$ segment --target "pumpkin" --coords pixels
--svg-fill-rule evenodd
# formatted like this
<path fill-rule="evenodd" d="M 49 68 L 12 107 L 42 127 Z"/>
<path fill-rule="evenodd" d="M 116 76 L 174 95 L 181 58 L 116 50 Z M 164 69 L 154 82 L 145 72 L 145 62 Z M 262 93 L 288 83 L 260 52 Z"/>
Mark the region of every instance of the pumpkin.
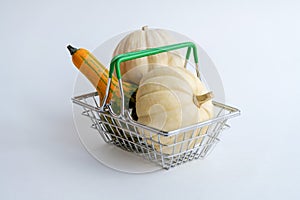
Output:
<path fill-rule="evenodd" d="M 140 30 L 134 31 L 123 38 L 118 44 L 114 51 L 113 56 L 129 52 L 147 49 L 157 47 L 164 46 L 176 43 L 176 41 L 173 37 L 170 32 L 160 29 L 149 29 L 146 25 Z M 141 58 L 128 61 L 121 63 L 120 67 L 122 75 L 124 75 L 131 70 L 136 67 L 143 66 L 148 66 L 148 64 L 157 64 L 167 66 L 183 66 L 185 59 L 181 57 L 178 51 L 174 51 Z M 148 71 L 147 67 L 142 67 L 132 73 L 122 80 L 134 83 L 138 85 L 141 79 Z"/>
<path fill-rule="evenodd" d="M 213 105 L 211 100 L 212 94 L 208 92 L 203 83 L 193 74 L 184 68 L 176 67 L 152 65 L 150 71 L 144 75 L 140 82 L 139 88 L 136 95 L 136 110 L 139 123 L 167 132 L 181 128 L 207 120 L 211 119 L 213 116 Z M 190 149 L 201 142 L 202 138 L 200 137 L 189 142 L 184 142 L 180 145 L 172 146 L 172 144 L 192 138 L 206 133 L 208 127 L 204 127 L 194 131 L 188 131 L 184 133 L 181 133 L 176 136 L 159 136 L 156 134 L 152 134 L 146 130 L 139 130 L 139 134 L 144 134 L 148 138 L 152 138 L 147 143 L 153 145 L 156 150 L 168 154 L 177 153 L 183 150 Z M 164 147 L 160 150 L 160 145 L 155 142 L 160 142 Z M 152 144 L 151 140 L 156 141 Z"/>

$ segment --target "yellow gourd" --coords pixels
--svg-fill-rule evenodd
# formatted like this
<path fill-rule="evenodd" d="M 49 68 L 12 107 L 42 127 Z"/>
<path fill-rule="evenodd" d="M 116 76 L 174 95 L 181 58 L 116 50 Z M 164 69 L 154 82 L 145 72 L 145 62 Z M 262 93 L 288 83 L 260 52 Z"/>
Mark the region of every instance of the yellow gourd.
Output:
<path fill-rule="evenodd" d="M 213 118 L 213 113 L 212 94 L 208 92 L 203 83 L 193 74 L 186 69 L 185 68 L 165 66 L 164 67 L 152 65 L 149 72 L 142 77 L 136 96 L 136 110 L 139 123 L 164 131 L 171 131 L 204 121 Z M 147 131 L 140 131 L 140 133 L 144 134 L 148 137 L 152 137 L 152 140 L 162 143 L 164 145 L 172 145 L 176 140 L 176 143 L 206 133 L 208 127 L 205 127 L 194 132 L 192 131 L 188 131 L 177 136 L 167 137 L 152 135 Z M 192 148 L 201 142 L 202 138 L 188 142 L 182 143 L 182 145 L 176 145 L 173 150 L 173 146 L 167 146 L 163 148 L 162 153 L 172 154 L 184 150 Z M 154 142 L 154 146 L 158 152 L 161 150 L 159 146 Z M 152 145 L 149 139 L 148 143 Z"/>
<path fill-rule="evenodd" d="M 141 50 L 168 45 L 172 44 L 177 43 L 174 37 L 168 31 L 160 29 L 149 29 L 146 25 L 140 30 L 134 31 L 126 36 L 121 40 L 117 46 L 114 51 L 113 56 L 129 52 Z M 165 66 L 175 66 L 182 67 L 184 64 L 184 58 L 181 57 L 177 51 L 173 51 L 150 56 L 141 58 L 124 62 L 120 66 L 121 72 L 123 76 L 123 80 L 134 83 L 138 85 L 140 81 L 144 74 L 148 73 L 148 64 L 157 64 Z M 131 72 L 131 73 L 127 74 L 125 73 Z M 131 71 L 134 69 L 134 72 Z"/>
<path fill-rule="evenodd" d="M 108 79 L 108 69 L 99 61 L 97 59 L 92 53 L 87 50 L 82 48 L 78 49 L 69 45 L 67 47 L 71 54 L 73 63 L 80 71 L 92 84 L 96 89 L 100 98 L 100 102 L 104 103 L 103 100 L 105 95 Z M 114 112 L 119 113 L 120 111 L 120 101 L 121 97 L 119 91 L 118 81 L 116 77 L 112 77 L 112 82 L 109 95 L 107 99 L 107 103 L 111 103 Z M 123 82 L 123 89 L 125 97 L 125 105 L 128 109 L 131 100 L 131 96 L 136 90 L 138 86 L 134 84 L 126 82 Z"/>

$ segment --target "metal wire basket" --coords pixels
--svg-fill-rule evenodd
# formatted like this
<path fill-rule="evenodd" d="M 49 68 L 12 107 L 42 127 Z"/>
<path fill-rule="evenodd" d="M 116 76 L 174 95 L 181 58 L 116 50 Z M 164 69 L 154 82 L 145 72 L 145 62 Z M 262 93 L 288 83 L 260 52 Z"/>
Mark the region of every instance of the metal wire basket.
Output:
<path fill-rule="evenodd" d="M 124 109 L 124 96 L 120 71 L 119 67 L 121 62 L 169 51 L 181 48 L 188 47 L 186 58 L 187 61 L 193 48 L 197 74 L 200 79 L 200 74 L 198 70 L 198 61 L 196 47 L 193 43 L 188 42 L 179 44 L 139 51 L 140 52 L 122 54 L 114 58 L 111 63 L 108 84 L 106 90 L 106 95 L 102 103 L 102 107 L 97 92 L 86 94 L 72 98 L 73 103 L 80 105 L 83 109 L 82 115 L 89 117 L 92 122 L 92 128 L 96 129 L 106 143 L 112 144 L 124 150 L 132 152 L 159 165 L 164 169 L 168 169 L 189 161 L 207 156 L 219 141 L 219 135 L 224 129 L 230 127 L 226 123 L 228 119 L 239 115 L 240 111 L 236 108 L 217 102 L 213 101 L 214 110 L 216 114 L 214 118 L 209 120 L 205 121 L 175 130 L 167 132 L 143 125 L 132 119 L 130 111 Z M 121 111 L 119 115 L 114 112 L 110 104 L 106 103 L 109 92 L 112 75 L 115 67 L 116 73 L 119 80 L 119 86 L 121 97 Z M 168 143 L 162 142 L 167 139 Z"/>

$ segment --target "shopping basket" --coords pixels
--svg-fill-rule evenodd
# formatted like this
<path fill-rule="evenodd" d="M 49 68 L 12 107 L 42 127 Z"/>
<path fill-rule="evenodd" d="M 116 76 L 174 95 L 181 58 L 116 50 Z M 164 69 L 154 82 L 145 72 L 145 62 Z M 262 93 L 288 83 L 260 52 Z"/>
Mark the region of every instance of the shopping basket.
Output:
<path fill-rule="evenodd" d="M 101 105 L 97 92 L 90 93 L 74 97 L 72 101 L 83 108 L 82 115 L 90 118 L 92 123 L 91 127 L 97 130 L 105 142 L 116 146 L 124 150 L 129 151 L 159 165 L 164 169 L 168 169 L 193 160 L 206 157 L 213 148 L 219 141 L 219 135 L 225 129 L 230 127 L 227 124 L 228 119 L 238 116 L 241 112 L 236 108 L 232 107 L 219 102 L 213 101 L 214 111 L 214 118 L 167 132 L 143 125 L 132 119 L 131 114 L 132 110 L 125 109 L 124 100 L 124 95 L 120 70 L 120 64 L 126 61 L 171 51 L 187 47 L 185 68 L 190 57 L 192 50 L 194 59 L 197 76 L 201 79 L 199 71 L 197 49 L 195 44 L 191 42 L 182 43 L 121 54 L 113 58 L 110 64 L 109 77 L 106 90 L 106 94 Z M 110 91 L 111 79 L 114 73 L 115 68 L 118 80 L 121 99 L 120 100 L 120 113 L 115 113 L 110 104 L 106 102 Z M 161 141 L 168 137 L 172 142 L 167 144 Z"/>

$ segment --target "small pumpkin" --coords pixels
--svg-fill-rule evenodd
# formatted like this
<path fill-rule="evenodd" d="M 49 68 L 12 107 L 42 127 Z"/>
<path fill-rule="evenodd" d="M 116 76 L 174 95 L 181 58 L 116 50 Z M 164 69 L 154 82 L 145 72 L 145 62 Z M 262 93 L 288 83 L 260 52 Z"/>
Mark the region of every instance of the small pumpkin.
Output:
<path fill-rule="evenodd" d="M 212 94 L 208 92 L 203 83 L 193 74 L 184 68 L 165 66 L 164 67 L 151 65 L 151 69 L 141 80 L 136 96 L 136 110 L 138 118 L 138 122 L 145 125 L 164 131 L 170 131 L 181 128 L 213 118 L 213 105 L 211 100 Z M 202 127 L 204 128 L 194 131 L 187 131 L 176 136 L 162 137 L 164 136 L 151 135 L 147 130 L 140 130 L 140 133 L 153 140 L 159 142 L 165 146 L 162 150 L 159 145 L 154 142 L 153 145 L 157 151 L 168 154 L 177 153 L 183 150 L 192 148 L 201 142 L 202 138 L 197 139 L 174 146 L 172 144 L 206 133 L 208 127 Z M 146 141 L 152 145 L 150 140 Z"/>
<path fill-rule="evenodd" d="M 117 46 L 114 51 L 113 56 L 129 52 L 147 49 L 157 47 L 164 46 L 176 43 L 175 39 L 170 32 L 162 29 L 149 29 L 145 25 L 141 30 L 137 30 L 129 34 L 122 39 Z M 122 75 L 124 75 L 131 70 L 136 67 L 143 66 L 147 66 L 150 64 L 157 64 L 165 66 L 175 66 L 182 67 L 184 64 L 184 58 L 181 57 L 178 51 L 173 51 L 171 52 L 162 53 L 155 55 L 141 58 L 124 62 L 120 66 Z M 142 67 L 132 73 L 126 77 L 126 79 L 123 78 L 123 80 L 137 84 L 139 84 L 141 78 L 148 72 L 147 67 Z"/>

